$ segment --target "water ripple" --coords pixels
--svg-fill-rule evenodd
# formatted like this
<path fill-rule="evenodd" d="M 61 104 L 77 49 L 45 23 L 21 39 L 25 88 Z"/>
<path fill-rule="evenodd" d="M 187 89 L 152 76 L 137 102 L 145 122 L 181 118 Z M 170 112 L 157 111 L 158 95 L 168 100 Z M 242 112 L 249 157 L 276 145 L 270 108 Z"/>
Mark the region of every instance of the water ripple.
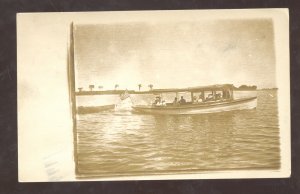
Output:
<path fill-rule="evenodd" d="M 278 124 L 276 91 L 258 91 L 258 106 L 256 110 L 248 110 L 209 114 L 185 116 L 163 116 L 132 114 L 128 111 L 96 113 L 97 114 L 78 115 L 77 126 L 77 162 L 78 176 L 85 177 L 124 175 L 129 175 L 161 173 L 189 173 L 214 170 L 247 169 L 278 169 L 280 165 L 279 130 Z"/>

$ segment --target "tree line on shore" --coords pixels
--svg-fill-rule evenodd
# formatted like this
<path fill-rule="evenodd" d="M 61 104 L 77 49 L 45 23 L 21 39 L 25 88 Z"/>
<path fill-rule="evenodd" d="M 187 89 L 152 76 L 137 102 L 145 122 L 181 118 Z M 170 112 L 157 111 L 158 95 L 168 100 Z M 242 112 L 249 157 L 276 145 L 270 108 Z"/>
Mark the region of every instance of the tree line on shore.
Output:
<path fill-rule="evenodd" d="M 88 92 L 89 91 L 93 91 L 95 89 L 95 85 L 89 85 L 88 89 L 89 88 Z M 137 86 L 139 91 L 141 91 L 142 85 L 143 84 L 138 84 Z M 154 86 L 152 85 L 154 84 L 149 84 L 148 86 L 150 91 L 151 90 L 152 90 Z M 99 87 L 98 85 L 98 91 L 104 90 L 103 89 L 104 87 L 100 85 Z M 115 84 L 114 89 L 115 90 L 117 90 L 119 88 L 119 84 Z M 78 90 L 80 92 L 85 91 L 83 87 L 79 87 Z"/>
<path fill-rule="evenodd" d="M 233 87 L 234 90 L 256 90 L 257 88 L 257 86 L 253 85 L 242 85 L 238 87 L 234 86 Z M 89 85 L 88 90 L 85 90 L 88 91 L 94 91 L 95 89 L 95 85 Z M 141 84 L 139 84 L 137 85 L 138 91 L 141 91 L 141 88 L 144 86 Z M 152 90 L 154 86 L 152 85 L 154 84 L 149 84 L 148 86 L 149 90 Z M 99 87 L 98 85 L 98 91 L 100 91 L 104 89 L 104 87 L 100 85 Z M 85 91 L 84 89 L 83 87 L 79 87 L 78 90 L 80 92 L 81 92 Z M 119 84 L 115 84 L 114 89 L 115 90 L 117 90 L 119 88 Z"/>

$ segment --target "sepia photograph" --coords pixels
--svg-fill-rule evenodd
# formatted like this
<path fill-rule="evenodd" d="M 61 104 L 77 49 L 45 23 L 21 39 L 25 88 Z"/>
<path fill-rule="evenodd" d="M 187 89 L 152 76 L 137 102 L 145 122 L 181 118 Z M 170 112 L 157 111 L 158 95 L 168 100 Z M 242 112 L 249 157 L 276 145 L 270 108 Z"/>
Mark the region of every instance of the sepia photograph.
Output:
<path fill-rule="evenodd" d="M 54 142 L 59 142 L 55 148 L 50 148 L 52 144 L 44 142 L 40 144 L 41 171 L 45 171 L 44 176 L 28 174 L 29 169 L 19 172 L 22 181 L 39 180 L 43 181 L 78 180 L 121 180 L 211 178 L 243 178 L 290 177 L 290 127 L 288 35 L 288 13 L 286 9 L 258 10 L 212 10 L 121 12 L 52 14 L 34 19 L 33 15 L 27 14 L 19 15 L 20 29 L 19 38 L 23 46 L 30 42 L 26 33 L 33 37 L 25 25 L 37 26 L 47 34 L 38 36 L 50 38 L 43 43 L 36 41 L 38 48 L 42 49 L 45 56 L 53 56 L 44 72 L 54 70 L 52 74 L 48 72 L 38 76 L 43 80 L 54 76 L 58 79 L 46 85 L 44 98 L 51 89 L 54 105 L 46 104 L 61 121 L 44 130 L 53 132 L 39 134 L 45 138 L 52 138 Z M 23 115 L 19 119 L 19 149 L 19 167 L 25 161 L 29 139 L 34 138 L 25 133 L 30 130 Z M 39 81 L 28 77 L 23 78 L 28 68 L 18 74 L 18 88 L 21 92 L 19 110 L 29 97 L 28 91 L 36 90 L 31 83 Z M 22 56 L 28 61 L 43 61 L 43 56 L 30 55 L 18 44 Z M 48 116 L 44 123 L 39 118 L 40 127 L 53 122 Z M 57 112 L 53 107 L 63 104 Z M 56 40 L 60 33 L 64 33 L 63 38 Z M 60 65 L 56 62 L 64 60 L 66 64 Z M 57 52 L 57 44 L 64 53 Z M 18 57 L 18 68 L 23 61 Z M 37 25 L 44 22 L 47 26 Z M 53 24 L 61 20 L 61 24 Z M 37 138 L 41 143 L 43 138 Z"/>

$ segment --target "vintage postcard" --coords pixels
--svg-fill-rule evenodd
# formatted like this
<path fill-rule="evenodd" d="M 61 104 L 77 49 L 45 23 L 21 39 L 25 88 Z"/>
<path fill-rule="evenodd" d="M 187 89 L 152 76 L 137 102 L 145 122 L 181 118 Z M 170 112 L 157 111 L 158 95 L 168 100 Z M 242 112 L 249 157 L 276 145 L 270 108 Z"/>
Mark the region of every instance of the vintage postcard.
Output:
<path fill-rule="evenodd" d="M 22 13 L 17 15 L 18 77 L 18 123 L 19 181 L 26 182 L 37 181 L 135 180 L 164 179 L 266 178 L 289 177 L 291 172 L 290 131 L 289 31 L 289 17 L 287 9 L 250 9 L 248 10 L 199 10 L 60 13 Z"/>

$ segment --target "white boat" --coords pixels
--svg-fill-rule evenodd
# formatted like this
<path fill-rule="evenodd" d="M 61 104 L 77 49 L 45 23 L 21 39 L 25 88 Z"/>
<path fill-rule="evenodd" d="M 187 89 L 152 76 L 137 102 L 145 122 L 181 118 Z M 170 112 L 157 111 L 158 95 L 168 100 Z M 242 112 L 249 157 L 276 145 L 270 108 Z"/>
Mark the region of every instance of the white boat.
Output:
<path fill-rule="evenodd" d="M 176 89 L 162 89 L 152 90 L 153 94 L 157 94 L 168 93 L 172 92 L 176 93 L 176 97 L 178 100 L 178 93 L 183 92 L 187 92 L 191 93 L 191 102 L 177 103 L 175 102 L 171 103 L 159 104 L 155 103 L 150 105 L 138 105 L 132 106 L 134 112 L 140 113 L 155 114 L 177 115 L 186 114 L 199 114 L 219 112 L 237 110 L 252 109 L 256 108 L 257 104 L 257 97 L 247 97 L 238 99 L 234 99 L 233 92 L 233 84 L 226 84 L 222 85 L 218 85 L 199 87 L 188 88 Z M 198 100 L 194 99 L 196 93 L 200 96 Z M 210 93 L 207 95 L 208 91 Z"/>

